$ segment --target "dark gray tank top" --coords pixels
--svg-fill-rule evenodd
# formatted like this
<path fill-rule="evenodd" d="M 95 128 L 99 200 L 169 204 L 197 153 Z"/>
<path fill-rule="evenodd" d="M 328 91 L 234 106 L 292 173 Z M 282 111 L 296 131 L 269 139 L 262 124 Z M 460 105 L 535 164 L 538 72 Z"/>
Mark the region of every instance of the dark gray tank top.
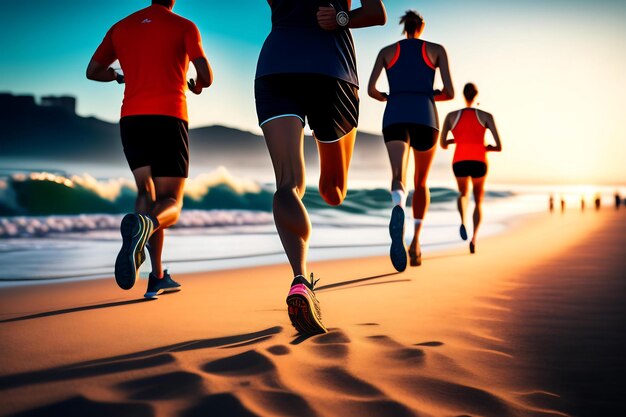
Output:
<path fill-rule="evenodd" d="M 358 79 L 356 69 L 356 60 L 353 39 L 348 29 L 337 29 L 333 31 L 325 31 L 318 25 L 316 15 L 319 6 L 327 6 L 332 3 L 336 10 L 349 11 L 348 0 L 321 1 L 317 0 L 272 0 L 272 28 L 262 47 L 257 65 L 256 78 L 272 74 L 301 73 L 321 74 L 343 80 L 358 87 Z"/>

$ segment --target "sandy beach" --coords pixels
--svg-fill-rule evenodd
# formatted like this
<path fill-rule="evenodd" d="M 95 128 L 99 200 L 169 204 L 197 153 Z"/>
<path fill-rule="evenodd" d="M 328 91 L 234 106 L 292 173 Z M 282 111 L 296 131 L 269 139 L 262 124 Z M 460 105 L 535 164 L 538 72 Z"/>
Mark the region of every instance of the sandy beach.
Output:
<path fill-rule="evenodd" d="M 291 278 L 287 264 L 175 276 L 185 289 L 152 301 L 144 301 L 145 280 L 125 293 L 111 279 L 5 288 L 0 295 L 0 415 L 31 416 L 303 416 L 307 417 L 362 416 L 382 417 L 427 416 L 626 416 L 626 411 L 618 387 L 625 371 L 625 327 L 626 211 L 604 210 L 543 214 L 517 221 L 507 233 L 479 241 L 475 256 L 464 248 L 424 254 L 422 266 L 396 274 L 386 256 L 312 263 L 311 269 L 319 279 L 317 292 L 328 334 L 301 338 L 289 324 L 284 301 Z"/>

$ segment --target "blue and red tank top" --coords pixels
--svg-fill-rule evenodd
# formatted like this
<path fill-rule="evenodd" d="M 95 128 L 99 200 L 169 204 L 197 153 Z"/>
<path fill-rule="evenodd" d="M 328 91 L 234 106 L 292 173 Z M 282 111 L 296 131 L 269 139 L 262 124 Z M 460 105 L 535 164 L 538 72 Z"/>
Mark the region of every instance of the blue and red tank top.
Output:
<path fill-rule="evenodd" d="M 425 125 L 438 130 L 438 116 L 434 100 L 433 89 L 435 74 L 435 66 L 430 60 L 426 52 L 426 42 L 420 39 L 405 39 L 396 43 L 395 55 L 386 68 L 390 91 L 383 119 L 383 128 L 393 124 L 404 123 L 409 123 Z"/>
<path fill-rule="evenodd" d="M 354 44 L 352 37 L 348 29 L 339 29 L 332 31 L 323 30 L 317 22 L 317 12 L 319 7 L 332 4 L 337 11 L 349 11 L 351 0 L 334 0 L 330 1 L 310 0 L 273 0 L 271 5 L 272 21 L 272 28 L 262 47 L 256 69 L 256 78 L 268 75 L 279 74 L 320 74 L 343 80 L 358 87 L 358 82 Z"/>
<path fill-rule="evenodd" d="M 453 163 L 464 161 L 474 161 L 487 162 L 485 144 L 484 145 L 486 128 L 480 120 L 478 116 L 478 110 L 474 108 L 465 108 L 457 112 L 457 116 L 452 126 L 451 131 L 454 137 L 456 146 L 453 159 Z"/>

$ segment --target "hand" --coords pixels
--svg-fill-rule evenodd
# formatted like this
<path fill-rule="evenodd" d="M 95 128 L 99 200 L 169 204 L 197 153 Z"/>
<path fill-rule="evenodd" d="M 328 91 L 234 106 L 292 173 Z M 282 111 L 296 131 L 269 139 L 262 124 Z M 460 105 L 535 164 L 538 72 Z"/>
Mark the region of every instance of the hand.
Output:
<path fill-rule="evenodd" d="M 497 152 L 501 151 L 501 148 L 498 147 L 493 145 L 487 145 L 485 148 L 487 152 Z"/>
<path fill-rule="evenodd" d="M 336 19 L 337 12 L 333 6 L 329 6 L 327 7 L 319 7 L 317 14 L 317 19 L 319 26 L 323 29 L 327 31 L 332 31 L 337 29 L 338 25 Z"/>
<path fill-rule="evenodd" d="M 194 79 L 190 79 L 187 83 L 189 90 L 195 94 L 198 95 L 202 92 L 202 87 L 198 85 Z"/>
<path fill-rule="evenodd" d="M 442 91 L 438 89 L 437 89 L 433 91 L 433 96 L 438 96 L 442 94 Z"/>

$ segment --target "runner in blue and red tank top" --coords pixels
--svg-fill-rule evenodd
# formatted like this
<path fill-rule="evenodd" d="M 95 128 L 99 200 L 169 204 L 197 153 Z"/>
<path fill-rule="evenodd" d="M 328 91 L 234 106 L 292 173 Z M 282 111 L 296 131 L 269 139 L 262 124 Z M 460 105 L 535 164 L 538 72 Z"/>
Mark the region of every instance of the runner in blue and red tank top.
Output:
<path fill-rule="evenodd" d="M 502 148 L 500 139 L 493 116 L 489 113 L 472 107 L 478 92 L 474 84 L 469 83 L 464 86 L 463 94 L 468 107 L 449 113 L 444 121 L 440 141 L 441 145 L 445 150 L 451 143 L 456 145 L 453 161 L 453 171 L 457 181 L 459 190 L 458 207 L 461 218 L 460 235 L 463 240 L 468 240 L 467 231 L 465 225 L 465 214 L 468 204 L 469 182 L 471 178 L 475 203 L 475 209 L 473 215 L 473 235 L 469 245 L 471 254 L 475 252 L 476 237 L 482 216 L 481 206 L 484 193 L 484 187 L 487 171 L 487 152 L 500 152 Z M 487 128 L 491 131 L 496 145 L 485 145 L 485 135 Z M 449 131 L 453 133 L 454 139 L 446 139 Z"/>
<path fill-rule="evenodd" d="M 350 0 L 268 0 L 272 14 L 272 28 L 262 48 L 258 62 L 255 83 L 255 95 L 258 120 L 264 134 L 275 172 L 277 188 L 273 202 L 273 210 L 276 227 L 295 277 L 287 298 L 289 316 L 293 325 L 302 334 L 326 333 L 314 291 L 315 280 L 306 278 L 306 260 L 311 224 L 302 200 L 305 190 L 305 175 L 303 151 L 303 130 L 306 119 L 317 141 L 320 160 L 319 192 L 329 205 L 340 205 L 347 193 L 347 174 L 355 141 L 358 116 L 358 83 L 354 46 L 349 29 L 385 24 L 386 18 L 382 0 L 361 0 L 361 7 L 350 11 Z"/>
<path fill-rule="evenodd" d="M 414 191 L 412 204 L 414 221 L 414 236 L 409 248 L 410 264 L 415 267 L 421 264 L 421 253 L 419 239 L 422 223 L 430 201 L 430 195 L 426 183 L 431 164 L 434 157 L 439 126 L 435 101 L 451 100 L 454 94 L 445 48 L 440 45 L 419 39 L 424 27 L 424 20 L 416 11 L 407 11 L 400 21 L 404 26 L 405 39 L 382 49 L 378 56 L 369 81 L 368 94 L 375 99 L 387 103 L 383 120 L 383 134 L 390 160 L 392 172 L 391 194 L 394 206 L 389 227 L 391 238 L 390 258 L 393 265 L 400 272 L 406 269 L 407 258 L 404 236 L 404 208 L 406 200 L 406 174 L 410 147 L 414 150 L 415 165 Z M 376 83 L 384 67 L 389 85 L 389 94 L 382 93 L 376 87 Z M 436 68 L 439 68 L 443 84 L 443 90 L 433 90 Z"/>

